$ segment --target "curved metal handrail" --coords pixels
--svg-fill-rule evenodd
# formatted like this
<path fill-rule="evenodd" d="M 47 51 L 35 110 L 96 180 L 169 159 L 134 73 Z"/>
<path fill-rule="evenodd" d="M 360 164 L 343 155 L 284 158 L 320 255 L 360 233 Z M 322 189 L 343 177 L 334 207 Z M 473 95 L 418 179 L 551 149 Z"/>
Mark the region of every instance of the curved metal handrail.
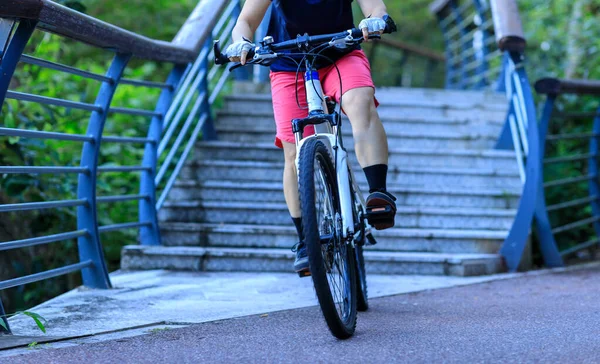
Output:
<path fill-rule="evenodd" d="M 200 1 L 196 8 L 182 27 L 172 42 L 151 39 L 118 27 L 74 10 L 49 0 L 5 0 L 0 3 L 0 18 L 9 19 L 27 19 L 38 23 L 38 28 L 98 47 L 112 50 L 118 53 L 130 54 L 134 57 L 142 59 L 162 62 L 185 63 L 193 62 L 197 56 L 199 50 L 210 35 L 221 13 L 227 4 L 227 0 Z"/>
<path fill-rule="evenodd" d="M 157 212 L 199 136 L 210 137 L 214 131 L 211 124 L 211 104 L 218 96 L 229 74 L 225 69 L 211 68 L 210 49 L 213 37 L 221 36 L 224 41 L 240 11 L 240 0 L 200 0 L 197 6 L 172 42 L 153 40 L 117 27 L 72 10 L 48 0 L 8 0 L 0 3 L 0 103 L 8 99 L 90 113 L 87 131 L 81 135 L 59 131 L 30 130 L 24 126 L 0 127 L 0 137 L 5 137 L 68 141 L 82 144 L 80 166 L 0 166 L 0 172 L 10 174 L 72 174 L 78 177 L 76 197 L 59 201 L 13 203 L 0 206 L 0 212 L 66 208 L 76 208 L 77 230 L 0 243 L 0 251 L 29 247 L 77 239 L 80 262 L 66 266 L 7 280 L 0 282 L 0 290 L 18 286 L 78 271 L 82 273 L 84 285 L 94 288 L 111 288 L 99 234 L 128 229 L 139 229 L 141 244 L 160 244 Z M 100 87 L 94 104 L 9 90 L 12 78 L 19 63 L 27 63 L 56 72 L 79 76 L 88 82 L 100 83 Z M 99 74 L 22 53 L 35 31 L 50 32 L 95 46 L 113 54 L 113 60 L 105 74 Z M 160 92 L 154 110 L 148 110 L 110 106 L 117 87 L 122 84 L 138 88 L 159 88 Z M 144 156 L 140 166 L 99 166 L 100 149 L 106 144 L 143 144 Z M 112 172 L 140 174 L 140 192 L 110 196 L 97 196 L 98 174 Z M 172 69 L 165 82 L 123 79 L 122 75 L 129 61 L 133 57 L 149 61 L 167 63 Z M 148 118 L 147 136 L 105 136 L 104 132 L 108 117 L 116 114 L 130 115 Z M 139 220 L 99 226 L 98 213 L 100 204 L 110 204 L 123 201 L 139 201 Z M 156 180 L 159 167 L 168 178 L 166 185 Z M 169 152 L 166 158 L 159 155 L 159 144 Z M 175 127 L 176 133 L 166 134 L 166 125 Z M 177 125 L 182 117 L 187 120 L 183 128 Z M 162 188 L 162 195 L 157 199 L 157 188 Z M 1 303 L 0 316 L 6 322 Z M 169 136 L 174 134 L 178 137 L 174 142 Z M 191 111 L 188 105 L 197 105 Z M 209 85 L 211 79 L 217 83 Z"/>

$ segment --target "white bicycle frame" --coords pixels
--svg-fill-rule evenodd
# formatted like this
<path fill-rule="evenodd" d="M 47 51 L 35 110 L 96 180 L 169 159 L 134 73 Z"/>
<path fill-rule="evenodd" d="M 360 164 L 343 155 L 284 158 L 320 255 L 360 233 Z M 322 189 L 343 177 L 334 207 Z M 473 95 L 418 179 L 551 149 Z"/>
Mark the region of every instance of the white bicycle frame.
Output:
<path fill-rule="evenodd" d="M 330 155 L 335 159 L 336 173 L 342 221 L 342 237 L 347 241 L 354 245 L 354 238 L 358 232 L 354 232 L 355 224 L 353 213 L 352 198 L 350 180 L 358 197 L 357 203 L 361 204 L 363 213 L 365 212 L 365 202 L 348 161 L 348 153 L 342 146 L 341 140 L 337 140 L 338 136 L 338 131 L 339 125 L 333 127 L 328 123 L 314 124 L 315 134 L 301 139 L 299 131 L 295 136 L 296 140 L 296 168 L 299 176 L 299 160 L 300 152 L 304 144 L 309 140 L 316 139 L 322 142 L 328 150 Z M 327 108 L 325 104 L 325 98 L 317 72 L 307 71 L 305 78 L 305 85 L 309 114 L 313 112 L 327 112 Z M 371 226 L 365 221 L 365 234 L 370 231 Z M 336 108 L 341 109 L 339 103 Z"/>

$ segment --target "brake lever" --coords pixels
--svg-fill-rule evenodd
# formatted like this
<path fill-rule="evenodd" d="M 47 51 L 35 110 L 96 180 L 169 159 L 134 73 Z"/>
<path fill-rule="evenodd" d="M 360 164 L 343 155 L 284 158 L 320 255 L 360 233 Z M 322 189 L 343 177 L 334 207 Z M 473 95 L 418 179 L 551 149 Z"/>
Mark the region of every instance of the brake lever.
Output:
<path fill-rule="evenodd" d="M 231 72 L 236 69 L 249 65 L 257 64 L 261 64 L 260 63 L 253 59 L 253 60 L 248 61 L 243 65 L 239 62 L 234 63 L 234 65 L 229 68 L 229 72 Z"/>
<path fill-rule="evenodd" d="M 229 72 L 231 72 L 235 70 L 236 69 L 243 67 L 244 65 L 243 66 L 240 62 L 236 62 L 233 66 L 229 67 Z"/>

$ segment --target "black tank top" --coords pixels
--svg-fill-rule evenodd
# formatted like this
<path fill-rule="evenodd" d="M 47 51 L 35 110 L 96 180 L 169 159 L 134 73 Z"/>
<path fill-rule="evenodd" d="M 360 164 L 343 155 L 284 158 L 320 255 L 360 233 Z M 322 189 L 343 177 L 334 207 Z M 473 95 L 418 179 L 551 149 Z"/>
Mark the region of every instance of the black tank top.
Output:
<path fill-rule="evenodd" d="M 316 35 L 340 32 L 354 27 L 351 0 L 272 0 L 272 11 L 267 34 L 273 37 L 276 43 L 296 38 L 300 34 Z M 297 64 L 290 59 L 280 58 L 271 65 L 271 71 L 297 71 Z M 320 53 L 335 61 L 358 47 L 341 51 L 335 48 Z M 330 65 L 330 61 L 318 56 L 315 65 L 317 69 Z M 291 52 L 290 56 L 299 62 L 303 56 L 292 54 L 298 52 Z M 301 69 L 304 70 L 304 64 Z"/>

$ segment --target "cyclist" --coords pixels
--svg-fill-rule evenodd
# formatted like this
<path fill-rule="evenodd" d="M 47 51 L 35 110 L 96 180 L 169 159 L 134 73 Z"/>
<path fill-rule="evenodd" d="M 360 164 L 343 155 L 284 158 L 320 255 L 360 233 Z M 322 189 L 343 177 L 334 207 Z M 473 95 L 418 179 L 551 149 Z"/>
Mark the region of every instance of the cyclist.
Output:
<path fill-rule="evenodd" d="M 321 53 L 329 59 L 318 57 L 315 62 L 325 94 L 340 102 L 342 109 L 351 122 L 357 158 L 368 180 L 370 194 L 367 199 L 367 209 L 384 210 L 386 206 L 391 208 L 391 213 L 370 223 L 377 229 L 385 229 L 394 226 L 394 218 L 396 210 L 395 197 L 386 190 L 388 155 L 387 137 L 376 109 L 378 103 L 374 95 L 374 86 L 371 76 L 369 63 L 363 51 L 358 46 L 348 49 L 329 48 Z M 292 39 L 299 34 L 319 35 L 340 32 L 354 28 L 351 0 L 246 0 L 232 33 L 233 42 L 224 52 L 231 61 L 246 63 L 248 51 L 256 46 L 250 41 L 271 4 L 272 9 L 268 32 L 276 43 Z M 284 151 L 285 163 L 283 178 L 285 200 L 299 237 L 299 243 L 295 245 L 296 258 L 293 269 L 298 272 L 308 271 L 308 260 L 304 242 L 295 163 L 296 149 L 291 120 L 307 116 L 304 82 L 296 82 L 296 72 L 303 57 L 292 53 L 288 55 L 295 59 L 279 58 L 270 66 L 270 78 L 276 129 L 275 144 Z M 366 18 L 358 24 L 365 39 L 371 34 L 382 34 L 385 27 L 386 6 L 382 0 L 356 0 Z M 330 61 L 334 61 L 342 77 L 342 91 L 337 71 Z M 315 130 L 310 126 L 305 129 L 305 135 L 311 135 Z M 301 103 L 302 108 L 298 108 L 296 92 Z"/>

